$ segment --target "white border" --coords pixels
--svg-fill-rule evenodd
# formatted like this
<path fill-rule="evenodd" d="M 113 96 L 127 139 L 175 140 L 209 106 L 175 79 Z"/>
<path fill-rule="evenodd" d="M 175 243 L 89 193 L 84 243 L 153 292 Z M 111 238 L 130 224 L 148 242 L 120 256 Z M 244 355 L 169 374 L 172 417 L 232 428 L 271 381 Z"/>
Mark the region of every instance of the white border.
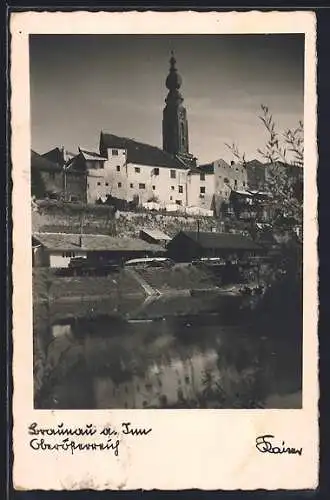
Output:
<path fill-rule="evenodd" d="M 13 480 L 16 489 L 145 489 L 183 489 L 187 488 L 214 489 L 295 489 L 316 488 L 318 481 L 318 352 L 317 329 L 318 306 L 317 297 L 317 201 L 316 179 L 317 161 L 316 136 L 316 16 L 310 12 L 289 12 L 205 13 L 187 12 L 165 13 L 146 12 L 112 13 L 89 13 L 80 11 L 71 13 L 27 12 L 11 14 L 11 79 L 13 211 L 13 336 L 14 353 L 13 366 L 14 385 L 13 404 L 14 426 L 14 461 Z M 305 127 L 304 278 L 303 405 L 303 410 L 213 410 L 171 411 L 158 410 L 110 411 L 33 411 L 32 348 L 32 292 L 31 273 L 30 142 L 29 64 L 28 39 L 29 33 L 101 33 L 123 34 L 146 33 L 194 33 L 305 33 L 305 104 L 304 121 Z M 115 425 L 128 418 L 137 425 L 154 428 L 152 435 L 142 440 L 128 440 L 123 443 L 119 458 L 104 453 L 88 452 L 75 455 L 33 452 L 29 446 L 28 425 L 35 420 L 41 425 L 50 426 L 63 421 L 68 425 L 83 425 L 92 421 L 96 424 L 111 423 Z M 303 456 L 289 455 L 274 456 L 257 453 L 255 446 L 255 437 L 264 433 L 271 433 L 295 447 L 303 447 Z"/>

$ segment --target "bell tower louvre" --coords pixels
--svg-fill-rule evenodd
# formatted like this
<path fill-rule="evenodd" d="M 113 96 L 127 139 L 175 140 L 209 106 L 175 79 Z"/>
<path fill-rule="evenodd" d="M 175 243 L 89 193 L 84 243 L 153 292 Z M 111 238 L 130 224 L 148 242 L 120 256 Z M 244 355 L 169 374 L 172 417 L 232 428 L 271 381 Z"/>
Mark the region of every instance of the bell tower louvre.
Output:
<path fill-rule="evenodd" d="M 180 88 L 182 84 L 182 79 L 176 67 L 176 60 L 172 50 L 170 61 L 170 68 L 169 73 L 166 79 L 166 86 L 168 90 L 168 94 L 165 100 L 166 104 L 163 113 L 163 125 L 162 129 L 163 133 L 163 150 L 171 154 L 191 161 L 192 157 L 189 153 L 188 122 L 186 109 L 183 105 L 183 98 L 180 92 Z"/>

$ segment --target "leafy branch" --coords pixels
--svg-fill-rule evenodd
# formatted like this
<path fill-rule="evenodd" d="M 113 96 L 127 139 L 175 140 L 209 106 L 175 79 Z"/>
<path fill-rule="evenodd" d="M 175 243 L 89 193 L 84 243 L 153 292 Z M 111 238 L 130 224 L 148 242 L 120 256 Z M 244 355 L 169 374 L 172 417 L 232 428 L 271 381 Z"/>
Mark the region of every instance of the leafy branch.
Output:
<path fill-rule="evenodd" d="M 264 150 L 258 149 L 258 153 L 267 161 L 271 163 L 283 162 L 284 164 L 288 164 L 288 152 L 293 156 L 293 164 L 302 167 L 304 158 L 304 133 L 303 122 L 299 121 L 298 127 L 294 130 L 288 129 L 281 136 L 277 131 L 275 122 L 271 113 L 270 112 L 268 107 L 262 104 L 261 107 L 261 114 L 259 118 L 265 127 L 269 137 L 266 143 Z M 284 145 L 280 144 L 284 141 Z"/>
<path fill-rule="evenodd" d="M 239 163 L 244 165 L 246 162 L 246 157 L 245 153 L 240 153 L 240 152 L 236 143 L 233 142 L 232 144 L 225 143 L 225 145 L 231 152 L 234 157 Z"/>

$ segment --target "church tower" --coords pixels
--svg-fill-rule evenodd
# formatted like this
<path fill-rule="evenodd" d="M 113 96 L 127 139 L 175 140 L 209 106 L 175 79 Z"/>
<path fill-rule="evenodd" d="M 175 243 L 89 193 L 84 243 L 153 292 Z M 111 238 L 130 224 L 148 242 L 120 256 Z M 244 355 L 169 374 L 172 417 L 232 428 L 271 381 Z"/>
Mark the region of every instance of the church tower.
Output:
<path fill-rule="evenodd" d="M 170 61 L 170 68 L 169 73 L 166 79 L 166 86 L 168 90 L 168 94 L 165 100 L 166 104 L 163 113 L 163 149 L 172 155 L 189 156 L 188 126 L 186 109 L 183 105 L 183 98 L 179 90 L 182 84 L 182 79 L 176 68 L 176 60 L 172 50 Z"/>

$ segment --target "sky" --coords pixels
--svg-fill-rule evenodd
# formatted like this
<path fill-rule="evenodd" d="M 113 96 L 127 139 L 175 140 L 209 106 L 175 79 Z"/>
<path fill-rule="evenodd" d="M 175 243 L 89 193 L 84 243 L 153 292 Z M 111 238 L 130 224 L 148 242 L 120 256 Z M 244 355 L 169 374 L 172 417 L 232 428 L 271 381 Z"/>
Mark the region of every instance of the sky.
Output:
<path fill-rule="evenodd" d="M 41 154 L 57 146 L 76 152 L 78 147 L 98 151 L 99 138 L 101 130 L 117 135 L 128 137 L 157 146 L 162 147 L 162 112 L 167 91 L 165 81 L 169 67 L 170 50 L 174 50 L 178 68 L 183 80 L 181 90 L 188 117 L 190 151 L 203 163 L 222 158 L 228 161 L 233 158 L 225 143 L 235 143 L 247 159 L 260 158 L 256 150 L 263 147 L 268 137 L 259 118 L 261 104 L 267 105 L 274 116 L 279 133 L 296 126 L 303 117 L 304 77 L 304 35 L 61 35 L 30 35 L 30 80 L 32 149 Z"/>

